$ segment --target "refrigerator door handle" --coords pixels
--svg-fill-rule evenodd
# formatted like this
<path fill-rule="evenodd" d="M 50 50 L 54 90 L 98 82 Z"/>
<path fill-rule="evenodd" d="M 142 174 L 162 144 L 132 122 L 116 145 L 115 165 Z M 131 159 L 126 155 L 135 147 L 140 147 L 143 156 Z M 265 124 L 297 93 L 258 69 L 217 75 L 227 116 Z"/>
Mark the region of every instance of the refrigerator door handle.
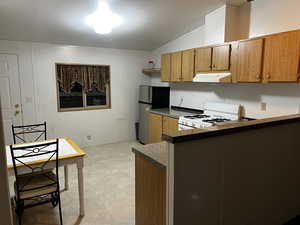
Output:
<path fill-rule="evenodd" d="M 148 94 L 149 100 L 149 102 L 152 103 L 152 87 L 149 87 L 148 92 L 149 90 L 149 96 Z"/>

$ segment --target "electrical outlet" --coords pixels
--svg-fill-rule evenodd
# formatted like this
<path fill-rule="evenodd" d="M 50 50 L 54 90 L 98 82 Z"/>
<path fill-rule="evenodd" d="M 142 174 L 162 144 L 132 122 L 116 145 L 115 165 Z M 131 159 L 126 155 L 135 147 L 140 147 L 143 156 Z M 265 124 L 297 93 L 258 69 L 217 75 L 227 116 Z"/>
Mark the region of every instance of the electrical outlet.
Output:
<path fill-rule="evenodd" d="M 86 137 L 88 141 L 91 141 L 92 140 L 92 136 L 91 135 L 87 135 L 87 137 Z"/>
<path fill-rule="evenodd" d="M 263 102 L 261 102 L 261 111 L 266 111 L 267 109 L 267 103 Z"/>

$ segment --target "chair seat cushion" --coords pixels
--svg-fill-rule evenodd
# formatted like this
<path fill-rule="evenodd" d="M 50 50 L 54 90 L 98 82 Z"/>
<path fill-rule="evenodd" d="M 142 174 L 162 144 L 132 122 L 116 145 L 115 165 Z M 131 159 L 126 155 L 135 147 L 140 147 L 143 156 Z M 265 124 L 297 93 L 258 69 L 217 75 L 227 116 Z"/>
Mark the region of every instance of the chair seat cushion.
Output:
<path fill-rule="evenodd" d="M 23 174 L 25 175 L 18 176 L 19 188 L 20 199 L 26 199 L 48 194 L 57 191 L 58 188 L 56 176 L 52 171 L 48 171 L 50 172 L 39 173 Z M 16 195 L 17 197 L 17 188 L 16 181 L 14 185 L 15 189 Z M 32 190 L 27 190 L 29 189 L 34 189 Z M 46 187 L 44 186 L 47 185 Z"/>

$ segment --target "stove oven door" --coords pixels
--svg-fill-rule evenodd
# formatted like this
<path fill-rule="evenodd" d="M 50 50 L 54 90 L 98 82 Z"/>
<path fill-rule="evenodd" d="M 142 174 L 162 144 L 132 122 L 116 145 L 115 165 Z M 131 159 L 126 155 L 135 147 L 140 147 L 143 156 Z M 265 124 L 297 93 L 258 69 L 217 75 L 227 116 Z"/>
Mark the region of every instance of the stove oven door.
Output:
<path fill-rule="evenodd" d="M 196 129 L 193 127 L 187 126 L 179 123 L 178 126 L 179 131 L 188 130 Z"/>

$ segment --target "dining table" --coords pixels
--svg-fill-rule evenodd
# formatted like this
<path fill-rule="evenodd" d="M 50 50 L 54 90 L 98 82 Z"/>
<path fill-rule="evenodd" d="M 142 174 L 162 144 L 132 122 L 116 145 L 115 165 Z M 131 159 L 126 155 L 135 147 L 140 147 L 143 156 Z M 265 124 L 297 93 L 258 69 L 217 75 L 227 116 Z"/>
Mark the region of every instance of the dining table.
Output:
<path fill-rule="evenodd" d="M 84 216 L 85 212 L 84 195 L 84 176 L 83 172 L 84 164 L 84 158 L 87 154 L 70 138 L 59 138 L 58 153 L 58 163 L 59 167 L 66 167 L 67 165 L 76 164 L 77 168 L 78 187 L 79 197 L 79 204 L 80 216 Z M 10 149 L 10 145 L 6 145 L 6 151 L 8 174 L 10 176 L 15 176 L 11 153 Z M 35 158 L 31 159 L 31 161 L 26 163 L 37 166 L 44 164 L 47 159 L 45 156 L 36 156 Z M 49 139 L 47 140 L 27 143 L 16 144 L 12 146 L 26 146 L 30 147 L 30 145 L 45 143 L 52 141 L 56 139 Z M 16 165 L 21 173 L 28 173 L 32 172 L 29 168 L 24 165 L 20 163 Z M 47 163 L 47 167 L 44 169 L 52 169 L 56 167 L 55 160 L 54 158 Z M 65 185 L 68 186 L 67 181 L 66 181 Z"/>

